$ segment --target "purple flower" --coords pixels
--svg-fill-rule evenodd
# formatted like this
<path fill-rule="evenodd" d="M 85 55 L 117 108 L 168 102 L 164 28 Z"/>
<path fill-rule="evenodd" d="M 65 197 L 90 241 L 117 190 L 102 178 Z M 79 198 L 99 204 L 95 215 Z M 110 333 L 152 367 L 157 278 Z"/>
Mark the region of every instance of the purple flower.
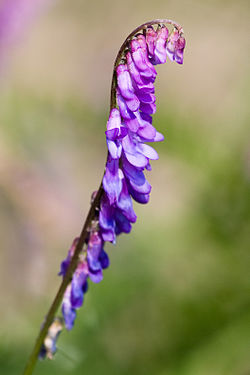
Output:
<path fill-rule="evenodd" d="M 156 111 L 154 82 L 157 74 L 154 65 L 166 63 L 167 56 L 181 64 L 183 57 L 185 41 L 181 34 L 181 29 L 175 29 L 169 36 L 168 29 L 163 25 L 159 25 L 156 32 L 153 27 L 147 27 L 144 35 L 139 33 L 130 41 L 128 49 L 122 61 L 116 68 L 117 86 L 116 91 L 117 107 L 111 110 L 107 127 L 106 135 L 109 153 L 103 182 L 104 194 L 101 201 L 99 217 L 99 223 L 103 242 L 107 241 L 115 243 L 117 235 L 123 232 L 127 233 L 131 231 L 132 225 L 136 220 L 136 215 L 133 209 L 132 198 L 136 201 L 143 204 L 148 203 L 150 196 L 151 186 L 144 176 L 144 169 L 151 170 L 150 160 L 158 160 L 158 153 L 145 142 L 156 142 L 164 140 L 164 136 L 156 130 L 152 123 L 152 115 Z"/>
<path fill-rule="evenodd" d="M 112 159 L 116 159 L 120 158 L 122 149 L 121 142 L 120 140 L 127 134 L 127 128 L 121 125 L 121 120 L 120 113 L 118 109 L 115 108 L 111 110 L 111 111 L 108 123 L 107 124 L 107 129 L 106 133 L 107 143 L 108 149 Z"/>
<path fill-rule="evenodd" d="M 155 46 L 155 45 L 157 34 L 152 26 L 148 26 L 146 30 L 146 40 L 148 51 L 148 55 L 150 59 L 154 56 Z"/>
<path fill-rule="evenodd" d="M 154 53 L 151 60 L 153 64 L 162 64 L 166 62 L 167 56 L 166 47 L 166 43 L 168 36 L 168 30 L 164 25 L 163 27 L 159 27 L 157 31 L 157 36 L 156 36 Z"/>
<path fill-rule="evenodd" d="M 115 230 L 114 207 L 110 205 L 109 198 L 108 200 L 107 194 L 104 194 L 102 199 L 101 201 L 99 217 L 99 223 L 101 230 L 102 237 L 104 241 L 109 242 L 115 243 L 116 239 Z"/>
<path fill-rule="evenodd" d="M 95 283 L 99 283 L 103 278 L 102 268 L 107 268 L 109 263 L 108 257 L 104 250 L 103 249 L 103 241 L 102 237 L 100 233 L 96 231 L 91 234 L 89 239 L 87 251 L 87 257 L 89 272 L 89 276 L 91 280 Z"/>
<path fill-rule="evenodd" d="M 129 222 L 134 223 L 136 222 L 137 217 L 133 209 L 133 205 L 132 200 L 129 194 L 127 186 L 125 179 L 125 178 L 123 175 L 122 182 L 122 190 L 118 201 L 116 205 L 119 210 L 121 211 L 122 215 L 126 217 L 129 221 Z"/>
<path fill-rule="evenodd" d="M 71 284 L 69 284 L 64 294 L 62 305 L 62 312 L 64 319 L 65 325 L 68 330 L 70 330 L 73 328 L 75 319 L 76 317 L 76 312 L 75 308 L 72 307 L 71 298 L 71 291 L 72 287 Z"/>
<path fill-rule="evenodd" d="M 147 164 L 149 159 L 153 160 L 157 160 L 158 159 L 158 155 L 156 151 L 150 146 L 142 142 L 141 141 L 139 137 L 130 132 L 122 141 L 123 151 L 126 158 L 131 164 L 138 168 L 142 168 L 146 167 Z"/>
<path fill-rule="evenodd" d="M 169 37 L 167 42 L 166 49 L 167 55 L 171 61 L 175 61 L 180 64 L 183 64 L 183 56 L 185 45 L 185 38 L 181 36 L 176 28 L 174 28 Z"/>
<path fill-rule="evenodd" d="M 128 107 L 131 111 L 135 111 L 139 108 L 139 104 L 140 104 L 139 100 L 135 94 L 135 90 L 134 90 L 131 77 L 129 73 L 128 68 L 126 64 L 120 64 L 116 69 L 118 85 L 118 87 L 122 96 L 125 100 Z"/>
<path fill-rule="evenodd" d="M 68 286 L 64 295 L 62 305 L 62 312 L 64 319 L 66 328 L 70 331 L 73 327 L 76 316 L 76 309 L 78 309 L 83 305 L 84 295 L 87 291 L 88 287 L 88 277 L 92 281 L 96 283 L 100 282 L 103 278 L 102 270 L 109 266 L 109 259 L 106 253 L 103 248 L 104 242 L 101 235 L 101 232 L 97 231 L 93 231 L 90 235 L 88 243 L 87 252 L 86 256 L 82 255 L 80 256 L 80 260 L 74 273 L 71 282 Z"/>
<path fill-rule="evenodd" d="M 109 258 L 104 249 L 105 242 L 115 243 L 117 235 L 130 232 L 137 219 L 133 206 L 133 200 L 142 204 L 148 203 L 152 187 L 144 175 L 144 170 L 151 170 L 150 160 L 158 160 L 158 153 L 146 142 L 158 142 L 163 140 L 164 136 L 156 130 L 152 123 L 152 116 L 156 111 L 156 103 L 154 82 L 157 74 L 154 65 L 166 63 L 167 55 L 171 60 L 182 64 L 185 40 L 182 36 L 181 29 L 175 28 L 169 36 L 168 30 L 164 25 L 159 25 L 156 32 L 153 27 L 146 27 L 144 35 L 139 33 L 128 42 L 122 56 L 115 69 L 116 86 L 112 84 L 113 96 L 116 100 L 111 109 L 107 123 L 106 138 L 108 150 L 108 154 L 104 176 L 102 182 L 103 189 L 100 201 L 95 209 L 95 218 L 88 229 L 88 235 L 81 253 L 79 262 L 64 296 L 62 307 L 66 328 L 72 329 L 76 315 L 76 310 L 82 305 L 87 288 L 88 277 L 93 283 L 99 283 L 103 278 L 103 270 L 109 266 Z M 62 262 L 60 274 L 64 276 L 74 253 L 77 242 L 77 238 L 73 243 L 66 259 Z"/>
<path fill-rule="evenodd" d="M 115 210 L 114 215 L 116 225 L 115 230 L 116 230 L 116 234 L 118 235 L 122 233 L 130 233 L 130 232 L 132 228 L 130 221 L 124 216 L 120 210 Z"/>
<path fill-rule="evenodd" d="M 88 287 L 88 278 L 95 283 L 99 283 L 103 278 L 103 274 L 102 270 L 109 266 L 109 258 L 103 248 L 104 244 L 104 241 L 102 237 L 101 231 L 93 229 L 90 234 L 86 254 L 81 254 L 80 259 L 71 281 L 67 288 L 63 298 L 62 309 L 65 325 L 68 330 L 72 330 L 76 316 L 76 309 L 79 309 L 83 305 L 84 295 L 87 291 Z M 61 274 L 65 277 L 65 264 L 67 268 L 75 250 L 78 240 L 79 239 L 75 239 L 66 259 L 61 266 Z"/>
<path fill-rule="evenodd" d="M 142 77 L 146 79 L 148 79 L 152 82 L 154 82 L 156 77 L 157 73 L 154 67 L 150 61 L 148 56 L 146 40 L 144 36 L 140 33 L 135 40 L 134 38 L 131 42 L 131 48 L 133 60 Z"/>
<path fill-rule="evenodd" d="M 72 307 L 72 308 L 76 309 L 81 307 L 83 303 L 85 284 L 87 283 L 87 279 L 89 272 L 88 266 L 86 261 L 84 261 L 86 260 L 80 261 L 77 267 L 75 272 L 74 272 L 71 284 L 71 293 L 70 300 Z"/>
<path fill-rule="evenodd" d="M 102 269 L 104 269 L 108 268 L 110 263 L 108 255 L 104 250 L 105 249 L 102 249 L 99 257 L 99 260 L 101 264 Z"/>
<path fill-rule="evenodd" d="M 62 306 L 62 312 L 64 319 L 66 328 L 70 331 L 73 327 L 76 316 L 76 309 L 80 308 L 83 304 L 84 294 L 87 290 L 87 279 L 89 275 L 89 270 L 87 262 L 84 259 L 79 262 L 75 271 L 73 275 L 71 283 L 68 286 L 64 294 Z"/>
<path fill-rule="evenodd" d="M 127 64 L 130 75 L 132 80 L 133 86 L 137 91 L 142 90 L 145 92 L 154 92 L 154 87 L 153 83 L 150 78 L 151 76 L 148 78 L 141 75 L 140 71 L 135 64 L 130 51 L 128 51 L 126 55 Z"/>
<path fill-rule="evenodd" d="M 67 258 L 63 260 L 61 264 L 61 268 L 59 273 L 57 274 L 60 275 L 65 276 L 66 273 L 70 262 L 75 251 L 75 249 L 77 245 L 79 238 L 77 238 L 79 237 L 75 238 L 68 252 Z"/>
<path fill-rule="evenodd" d="M 121 179 L 118 172 L 119 172 L 119 159 L 113 159 L 111 155 L 109 153 L 109 157 L 106 165 L 106 169 L 105 174 L 103 178 L 103 185 L 104 189 L 106 192 L 111 204 L 115 203 L 118 199 L 122 188 Z"/>

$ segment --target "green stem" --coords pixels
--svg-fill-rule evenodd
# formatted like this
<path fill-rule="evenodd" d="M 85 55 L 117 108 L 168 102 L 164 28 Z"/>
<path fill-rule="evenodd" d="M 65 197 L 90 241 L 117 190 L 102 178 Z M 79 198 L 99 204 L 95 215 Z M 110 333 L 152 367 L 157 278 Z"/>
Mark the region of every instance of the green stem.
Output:
<path fill-rule="evenodd" d="M 92 220 L 94 219 L 96 211 L 100 204 L 100 202 L 103 192 L 102 183 L 91 206 L 89 211 L 81 233 L 73 256 L 66 273 L 65 277 L 64 277 L 54 300 L 45 318 L 45 320 L 40 331 L 35 343 L 35 345 L 29 358 L 23 374 L 28 375 L 32 374 L 34 368 L 41 348 L 49 328 L 53 321 L 56 313 L 59 307 L 66 289 L 71 280 L 73 274 L 77 266 L 78 260 L 79 255 L 87 238 L 88 234 L 88 230 Z"/>
<path fill-rule="evenodd" d="M 76 247 L 74 254 L 69 265 L 65 276 L 62 281 L 54 300 L 46 316 L 44 322 L 36 340 L 34 347 L 27 362 L 23 375 L 28 375 L 32 374 L 38 358 L 39 353 L 49 328 L 53 321 L 61 302 L 66 289 L 71 280 L 78 263 L 79 255 L 82 250 L 87 238 L 90 225 L 96 214 L 96 210 L 99 208 L 102 195 L 104 191 L 103 192 L 102 182 L 94 200 L 90 208 Z M 110 109 L 116 107 L 116 68 L 119 64 L 130 41 L 138 32 L 149 26 L 156 24 L 165 24 L 165 23 L 174 25 L 179 31 L 181 34 L 182 30 L 181 27 L 176 23 L 170 20 L 164 19 L 157 19 L 141 25 L 131 32 L 122 45 L 117 55 L 114 65 L 111 87 Z"/>

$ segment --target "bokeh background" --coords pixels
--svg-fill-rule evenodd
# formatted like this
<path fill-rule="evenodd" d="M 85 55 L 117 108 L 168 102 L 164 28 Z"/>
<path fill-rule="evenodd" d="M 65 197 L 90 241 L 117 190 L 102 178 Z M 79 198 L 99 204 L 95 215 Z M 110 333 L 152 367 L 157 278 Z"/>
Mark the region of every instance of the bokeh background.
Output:
<path fill-rule="evenodd" d="M 183 26 L 187 43 L 183 67 L 170 62 L 158 67 L 157 92 L 158 109 L 153 123 L 167 137 L 164 143 L 155 145 L 161 159 L 153 164 L 153 170 L 148 177 L 153 187 L 150 203 L 146 206 L 135 206 L 139 218 L 131 234 L 120 237 L 116 246 L 106 246 L 112 262 L 100 285 L 91 285 L 73 330 L 61 334 L 55 360 L 39 362 L 34 374 L 185 375 L 250 375 L 250 280 L 249 276 L 250 220 L 250 189 L 249 87 L 250 83 L 249 2 L 240 0 L 184 1 L 123 1 L 107 0 L 102 2 L 78 0 L 45 1 L 39 0 L 35 13 L 24 12 L 23 20 L 9 38 L 0 30 L 0 234 L 1 241 L 0 264 L 0 373 L 4 375 L 20 374 L 33 344 L 40 325 L 56 292 L 60 282 L 57 272 L 72 240 L 79 232 L 87 212 L 91 193 L 98 187 L 103 172 L 106 150 L 104 132 L 108 115 L 109 93 L 113 62 L 119 47 L 130 31 L 143 22 L 160 17 L 172 18 Z"/>

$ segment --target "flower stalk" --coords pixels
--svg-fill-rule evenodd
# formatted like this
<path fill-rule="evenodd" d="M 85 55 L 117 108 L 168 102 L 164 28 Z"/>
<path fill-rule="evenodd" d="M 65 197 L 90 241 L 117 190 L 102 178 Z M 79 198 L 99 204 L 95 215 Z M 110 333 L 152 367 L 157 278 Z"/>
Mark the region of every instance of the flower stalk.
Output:
<path fill-rule="evenodd" d="M 90 208 L 85 222 L 72 258 L 70 264 L 64 277 L 62 281 L 58 291 L 50 308 L 45 318 L 44 322 L 36 340 L 34 347 L 28 360 L 24 371 L 23 375 L 28 375 L 32 374 L 34 368 L 36 363 L 43 343 L 49 328 L 53 322 L 54 318 L 61 303 L 66 289 L 72 278 L 72 276 L 77 266 L 78 262 L 79 255 L 82 250 L 84 244 L 88 235 L 88 227 L 95 216 L 95 212 L 100 202 L 101 197 L 103 192 L 102 185 L 101 185 L 92 204 Z"/>
<path fill-rule="evenodd" d="M 103 248 L 106 241 L 115 243 L 116 236 L 123 232 L 129 233 L 137 218 L 133 209 L 131 196 L 138 203 L 148 203 L 151 187 L 143 173 L 144 169 L 151 170 L 150 160 L 157 160 L 158 156 L 155 150 L 143 142 L 156 142 L 165 139 L 152 125 L 152 114 L 156 111 L 154 89 L 154 82 L 157 74 L 154 66 L 165 62 L 167 58 L 182 65 L 185 40 L 182 36 L 183 30 L 177 23 L 166 19 L 157 19 L 141 25 L 131 32 L 122 45 L 115 60 L 111 86 L 110 111 L 106 134 L 108 150 L 108 154 L 104 176 L 98 190 L 94 195 L 88 214 L 79 237 L 74 241 L 66 259 L 62 262 L 60 275 L 64 276 L 55 298 L 46 316 L 24 371 L 23 375 L 31 375 L 38 358 L 43 352 L 46 357 L 46 346 L 44 342 L 49 329 L 55 320 L 55 316 L 61 303 L 66 329 L 72 329 L 76 316 L 76 310 L 82 305 L 84 296 L 87 290 L 87 278 L 94 282 L 101 282 L 103 275 L 103 269 L 107 268 L 109 264 L 108 256 Z M 174 25 L 174 29 L 170 35 L 164 24 Z M 50 349 L 47 357 L 51 358 L 53 354 Z M 152 25 L 158 25 L 156 32 Z M 52 346 L 55 353 L 55 341 Z"/>

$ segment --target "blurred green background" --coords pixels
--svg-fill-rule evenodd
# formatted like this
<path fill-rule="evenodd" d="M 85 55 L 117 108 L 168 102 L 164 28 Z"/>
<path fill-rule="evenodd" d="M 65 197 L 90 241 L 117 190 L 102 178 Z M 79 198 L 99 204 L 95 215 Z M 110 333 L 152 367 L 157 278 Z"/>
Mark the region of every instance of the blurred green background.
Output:
<path fill-rule="evenodd" d="M 138 219 L 131 234 L 121 236 L 116 246 L 106 246 L 112 262 L 100 285 L 91 284 L 73 330 L 61 334 L 55 360 L 39 362 L 33 374 L 184 375 L 250 375 L 250 282 L 249 273 L 250 215 L 249 60 L 249 3 L 245 1 L 140 1 L 114 1 L 93 2 L 60 0 L 40 15 L 8 51 L 2 69 L 0 85 L 0 236 L 1 240 L 0 285 L 1 306 L 0 315 L 0 373 L 4 375 L 21 374 L 40 325 L 56 292 L 60 282 L 57 272 L 72 240 L 79 233 L 88 209 L 91 194 L 99 185 L 105 161 L 106 147 L 104 134 L 108 113 L 110 83 L 114 58 L 125 37 L 139 24 L 157 17 L 172 18 L 183 26 L 187 42 L 183 67 L 170 62 L 159 67 L 156 88 L 158 110 L 154 117 L 154 124 L 166 137 L 164 143 L 155 145 L 160 156 L 148 178 L 153 187 L 150 203 L 146 206 L 135 205 Z"/>

